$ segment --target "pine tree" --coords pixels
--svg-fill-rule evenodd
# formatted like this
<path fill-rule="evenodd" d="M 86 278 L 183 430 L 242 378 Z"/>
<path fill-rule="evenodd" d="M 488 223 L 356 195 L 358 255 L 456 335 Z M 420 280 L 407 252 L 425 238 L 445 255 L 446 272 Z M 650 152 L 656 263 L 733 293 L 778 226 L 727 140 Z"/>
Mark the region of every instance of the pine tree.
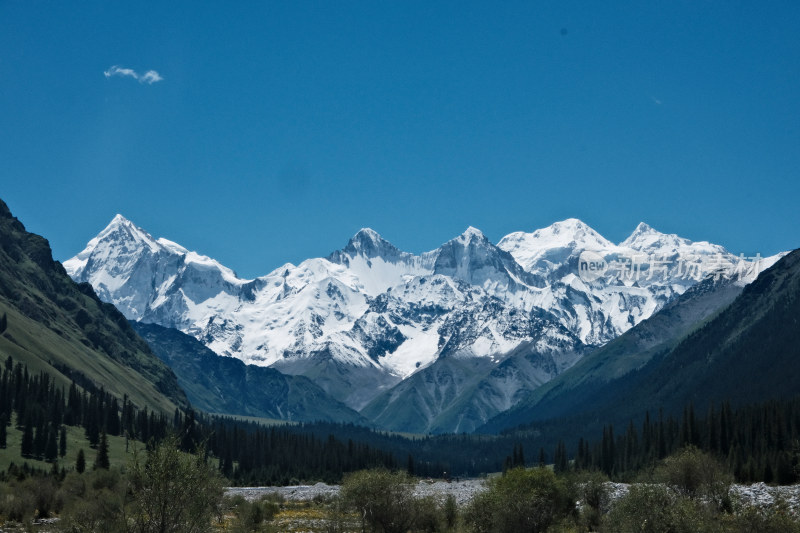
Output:
<path fill-rule="evenodd" d="M 90 408 L 86 414 L 85 433 L 91 447 L 93 448 L 97 447 L 99 441 L 100 433 L 99 423 L 97 419 L 97 414 L 95 410 Z"/>
<path fill-rule="evenodd" d="M 230 478 L 233 473 L 233 463 L 230 446 L 226 446 L 225 451 L 223 455 L 224 456 L 222 468 L 222 472 L 225 477 Z"/>
<path fill-rule="evenodd" d="M 106 419 L 106 429 L 108 434 L 118 436 L 121 434 L 121 423 L 119 415 L 119 405 L 116 398 L 112 398 L 108 408 Z"/>
<path fill-rule="evenodd" d="M 21 455 L 24 457 L 29 458 L 33 456 L 34 450 L 34 438 L 32 425 L 28 419 L 24 425 L 22 438 L 21 443 Z"/>
<path fill-rule="evenodd" d="M 665 458 L 667 454 L 666 445 L 666 440 L 663 417 L 663 412 L 660 408 L 659 413 L 658 431 L 657 440 L 657 458 L 661 459 Z"/>
<path fill-rule="evenodd" d="M 44 453 L 44 457 L 45 461 L 50 462 L 55 462 L 58 456 L 58 447 L 56 435 L 57 431 L 52 425 L 47 431 L 46 444 Z"/>
<path fill-rule="evenodd" d="M 182 450 L 190 453 L 194 451 L 197 446 L 195 415 L 194 411 L 190 409 L 187 413 L 183 421 L 181 445 L 180 444 Z"/>
<path fill-rule="evenodd" d="M 109 455 L 107 436 L 104 430 L 100 435 L 97 454 L 93 468 L 96 470 L 99 469 L 104 469 L 108 470 L 110 468 Z"/>
<path fill-rule="evenodd" d="M 718 423 L 717 417 L 713 402 L 710 405 L 706 420 L 706 449 L 713 454 L 719 453 Z"/>
<path fill-rule="evenodd" d="M 566 471 L 568 467 L 568 461 L 566 449 L 564 442 L 560 440 L 557 445 L 554 455 L 554 473 L 561 473 Z"/>
<path fill-rule="evenodd" d="M 66 426 L 62 425 L 60 429 L 59 450 L 59 456 L 63 458 L 66 454 L 67 450 L 67 433 Z"/>
<path fill-rule="evenodd" d="M 7 328 L 7 317 L 6 313 L 3 313 L 2 317 L 0 317 L 0 333 L 3 333 Z"/>
<path fill-rule="evenodd" d="M 84 473 L 86 465 L 85 459 L 85 455 L 83 449 L 79 449 L 76 460 L 76 471 L 79 473 Z"/>
<path fill-rule="evenodd" d="M 47 442 L 47 430 L 43 423 L 35 428 L 33 450 L 33 454 L 37 459 L 41 459 L 44 455 Z"/>

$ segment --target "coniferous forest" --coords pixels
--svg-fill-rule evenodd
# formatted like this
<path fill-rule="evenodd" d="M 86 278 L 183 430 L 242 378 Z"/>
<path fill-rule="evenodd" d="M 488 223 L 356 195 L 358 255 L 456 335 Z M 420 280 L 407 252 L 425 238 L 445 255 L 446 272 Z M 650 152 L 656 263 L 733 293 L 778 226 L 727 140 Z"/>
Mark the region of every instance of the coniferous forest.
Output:
<path fill-rule="evenodd" d="M 630 423 L 622 429 L 607 424 L 600 435 L 580 437 L 572 449 L 561 440 L 552 449 L 541 446 L 543 439 L 528 430 L 495 436 L 449 435 L 409 438 L 349 424 L 313 423 L 267 427 L 256 422 L 178 410 L 170 415 L 138 408 L 125 397 L 121 402 L 101 388 L 73 382 L 67 390 L 57 387 L 47 373 L 33 374 L 9 357 L 3 364 L 0 380 L 0 447 L 6 447 L 7 428 L 13 423 L 22 433 L 19 460 L 36 459 L 56 463 L 66 455 L 66 426 L 81 427 L 91 448 L 98 448 L 107 436 L 119 436 L 151 445 L 174 434 L 182 450 L 189 452 L 201 448 L 215 460 L 220 473 L 233 485 L 277 485 L 312 481 L 339 482 L 345 473 L 373 467 L 407 470 L 410 474 L 425 477 L 448 477 L 473 476 L 526 465 L 553 464 L 556 472 L 571 470 L 597 470 L 614 479 L 626 481 L 688 445 L 712 454 L 729 467 L 738 481 L 789 484 L 796 482 L 800 461 L 800 398 L 732 408 L 730 404 L 711 405 L 702 416 L 689 404 L 680 417 L 647 414 L 641 424 Z"/>

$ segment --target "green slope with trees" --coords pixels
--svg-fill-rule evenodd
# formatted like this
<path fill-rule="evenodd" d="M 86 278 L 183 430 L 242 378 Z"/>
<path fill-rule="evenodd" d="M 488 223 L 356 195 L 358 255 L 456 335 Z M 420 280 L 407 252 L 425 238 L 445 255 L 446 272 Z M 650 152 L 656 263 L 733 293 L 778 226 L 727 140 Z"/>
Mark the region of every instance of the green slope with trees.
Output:
<path fill-rule="evenodd" d="M 177 407 L 187 408 L 188 402 L 172 371 L 152 353 L 147 345 L 131 328 L 122 314 L 111 305 L 101 302 L 88 284 L 76 284 L 67 275 L 60 263 L 54 261 L 47 239 L 27 232 L 22 223 L 13 216 L 6 205 L 0 199 L 0 358 L 11 356 L 17 361 L 25 363 L 32 372 L 46 371 L 60 386 L 68 386 L 73 380 L 82 385 L 102 386 L 105 390 L 121 400 L 126 394 L 135 405 L 170 413 Z"/>

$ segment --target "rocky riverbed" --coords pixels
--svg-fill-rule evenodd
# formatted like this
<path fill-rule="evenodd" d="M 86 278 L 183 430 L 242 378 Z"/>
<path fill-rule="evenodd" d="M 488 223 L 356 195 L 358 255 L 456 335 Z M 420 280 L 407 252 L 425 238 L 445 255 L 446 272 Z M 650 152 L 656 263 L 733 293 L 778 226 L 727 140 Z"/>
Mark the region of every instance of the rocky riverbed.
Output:
<path fill-rule="evenodd" d="M 303 485 L 279 487 L 230 487 L 225 490 L 228 496 L 241 495 L 249 500 L 255 500 L 266 494 L 276 493 L 281 495 L 285 499 L 289 501 L 305 501 L 336 496 L 339 491 L 339 485 L 328 485 L 321 482 L 314 485 Z M 415 486 L 415 495 L 419 497 L 432 496 L 440 496 L 445 497 L 450 494 L 454 496 L 458 504 L 464 504 L 471 500 L 476 493 L 484 490 L 484 481 L 480 479 L 468 479 L 448 482 L 440 480 L 422 480 Z"/>
<path fill-rule="evenodd" d="M 744 505 L 753 505 L 761 507 L 771 506 L 778 499 L 785 501 L 792 510 L 800 512 L 800 485 L 784 486 L 770 486 L 763 483 L 749 485 L 734 485 L 732 489 L 733 495 Z M 282 495 L 287 501 L 307 501 L 335 496 L 339 491 L 339 486 L 318 483 L 314 485 L 303 485 L 280 487 L 231 487 L 225 490 L 229 496 L 239 494 L 250 500 L 254 500 L 266 494 L 275 493 Z M 484 489 L 484 479 L 467 479 L 449 482 L 438 480 L 422 480 L 415 486 L 415 495 L 420 496 L 439 496 L 444 497 L 450 494 L 454 495 L 460 506 L 468 502 L 477 494 Z M 612 502 L 628 493 L 629 484 L 609 482 L 608 486 Z"/>

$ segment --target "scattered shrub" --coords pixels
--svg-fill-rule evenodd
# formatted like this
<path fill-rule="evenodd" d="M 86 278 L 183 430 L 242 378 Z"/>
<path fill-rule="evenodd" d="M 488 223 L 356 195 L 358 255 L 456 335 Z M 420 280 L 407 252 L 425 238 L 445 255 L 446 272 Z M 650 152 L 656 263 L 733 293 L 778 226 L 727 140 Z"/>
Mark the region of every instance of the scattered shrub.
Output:
<path fill-rule="evenodd" d="M 800 523 L 797 516 L 793 513 L 785 500 L 778 499 L 769 507 L 748 506 L 740 510 L 731 522 L 731 527 L 727 530 L 733 533 L 800 533 Z"/>
<path fill-rule="evenodd" d="M 594 471 L 592 472 L 580 472 L 571 474 L 568 478 L 568 487 L 571 498 L 577 503 L 578 509 L 577 523 L 586 531 L 596 531 L 600 526 L 603 515 L 609 511 L 611 503 L 609 489 L 607 485 L 608 479 L 602 472 Z"/>
<path fill-rule="evenodd" d="M 240 496 L 237 496 L 232 507 L 235 515 L 234 526 L 234 531 L 239 532 L 263 532 L 268 524 L 280 510 L 279 502 L 283 501 L 283 497 L 277 497 L 273 494 L 262 496 L 259 500 L 251 502 Z"/>
<path fill-rule="evenodd" d="M 406 472 L 391 472 L 385 469 L 374 469 L 356 472 L 348 475 L 342 483 L 341 494 L 344 504 L 358 514 L 364 528 L 369 527 L 373 531 L 387 533 L 404 533 L 413 527 L 416 519 L 415 499 L 412 491 L 414 480 Z"/>
<path fill-rule="evenodd" d="M 218 510 L 223 494 L 222 483 L 215 469 L 206 462 L 202 449 L 195 456 L 178 451 L 178 440 L 173 437 L 164 440 L 147 452 L 146 460 L 142 461 L 139 452 L 135 450 L 129 468 L 130 493 L 133 500 L 128 514 L 132 525 L 130 529 L 136 533 L 164 532 L 183 533 L 193 533 L 207 530 Z"/>
<path fill-rule="evenodd" d="M 712 456 L 693 447 L 688 447 L 665 459 L 656 469 L 652 475 L 655 482 L 663 483 L 691 499 L 701 499 L 715 505 L 718 510 L 731 510 L 730 488 L 734 478 L 721 463 Z"/>
<path fill-rule="evenodd" d="M 490 533 L 501 531 L 508 533 L 525 532 L 537 533 L 546 531 L 551 525 L 569 515 L 575 507 L 568 497 L 565 484 L 551 470 L 544 468 L 537 468 L 530 470 L 522 468 L 513 468 L 502 475 L 489 481 L 487 490 L 477 495 L 465 511 L 465 521 L 469 529 L 477 533 Z"/>
<path fill-rule="evenodd" d="M 456 528 L 458 521 L 458 506 L 455 498 L 452 494 L 448 494 L 443 505 L 444 525 L 446 530 L 450 531 Z"/>
<path fill-rule="evenodd" d="M 659 484 L 637 484 L 630 487 L 629 492 L 616 503 L 603 521 L 602 531 L 610 533 L 688 533 L 722 531 L 718 522 L 707 506 L 680 493 L 669 487 Z"/>

